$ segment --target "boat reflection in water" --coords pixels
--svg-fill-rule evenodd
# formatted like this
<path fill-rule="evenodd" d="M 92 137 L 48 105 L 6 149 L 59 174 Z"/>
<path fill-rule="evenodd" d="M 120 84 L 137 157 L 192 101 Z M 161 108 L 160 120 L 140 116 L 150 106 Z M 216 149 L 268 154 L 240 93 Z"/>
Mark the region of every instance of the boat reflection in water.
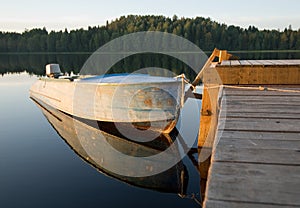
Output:
<path fill-rule="evenodd" d="M 188 181 L 189 179 L 187 169 L 181 160 L 157 174 L 152 174 L 154 168 L 149 162 L 147 158 L 150 156 L 157 155 L 170 146 L 172 142 L 171 137 L 167 136 L 162 136 L 152 143 L 148 141 L 147 145 L 134 142 L 120 137 L 115 134 L 107 133 L 92 125 L 88 124 L 88 122 L 76 119 L 41 102 L 34 100 L 36 104 L 40 107 L 44 115 L 57 132 L 65 141 L 76 154 L 102 173 L 132 185 L 162 192 L 174 193 L 178 194 L 183 198 L 186 194 Z M 179 150 L 174 147 L 171 151 L 175 157 L 179 156 Z M 140 164 L 132 164 L 131 158 L 139 158 Z M 145 173 L 136 172 L 141 167 L 144 165 Z M 165 165 L 162 158 L 161 167 Z M 161 161 L 149 161 L 152 163 Z M 124 160 L 127 156 L 129 160 Z"/>

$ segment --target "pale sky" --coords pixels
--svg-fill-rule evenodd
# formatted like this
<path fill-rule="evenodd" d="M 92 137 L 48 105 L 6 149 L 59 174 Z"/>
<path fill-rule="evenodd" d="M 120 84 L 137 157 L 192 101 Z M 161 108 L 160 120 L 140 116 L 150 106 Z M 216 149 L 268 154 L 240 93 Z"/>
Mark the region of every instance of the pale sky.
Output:
<path fill-rule="evenodd" d="M 231 24 L 246 28 L 250 25 L 254 25 L 260 29 L 278 29 L 282 30 L 290 25 L 297 31 L 300 27 L 300 0 L 249 0 L 245 1 L 239 0 L 217 0 L 213 1 L 193 0 L 188 1 L 186 0 L 147 0 L 110 0 L 106 1 L 100 0 L 50 0 L 46 1 L 36 0 L 15 0 L 5 1 L 1 0 L 0 5 L 0 31 L 11 31 L 22 32 L 26 29 L 39 28 L 46 27 L 47 31 L 56 30 L 87 28 L 89 26 L 105 25 L 106 20 L 110 21 L 123 15 L 133 14 L 146 15 L 162 15 L 171 17 L 175 14 L 179 17 L 195 17 L 197 16 L 208 17 L 220 23 Z"/>

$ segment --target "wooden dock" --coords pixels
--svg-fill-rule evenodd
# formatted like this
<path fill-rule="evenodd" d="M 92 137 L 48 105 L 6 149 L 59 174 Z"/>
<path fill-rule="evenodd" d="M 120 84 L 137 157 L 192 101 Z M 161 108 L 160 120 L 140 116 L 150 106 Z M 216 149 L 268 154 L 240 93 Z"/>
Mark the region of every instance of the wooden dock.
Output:
<path fill-rule="evenodd" d="M 287 60 L 275 61 L 265 60 L 263 61 L 224 61 L 214 67 L 220 74 L 223 84 L 208 85 L 204 86 L 201 123 L 199 135 L 199 147 L 211 151 L 211 158 L 207 159 L 211 163 L 208 173 L 204 169 L 208 167 L 207 160 L 200 163 L 199 168 L 204 180 L 207 179 L 204 203 L 204 207 L 231 207 L 300 207 L 300 73 L 300 60 Z"/>
<path fill-rule="evenodd" d="M 284 85 L 291 84 L 300 84 L 300 60 L 234 60 L 224 61 L 216 66 L 216 69 L 218 72 L 223 84 L 237 84 L 239 85 L 244 84 L 248 85 L 259 84 L 280 84 Z"/>

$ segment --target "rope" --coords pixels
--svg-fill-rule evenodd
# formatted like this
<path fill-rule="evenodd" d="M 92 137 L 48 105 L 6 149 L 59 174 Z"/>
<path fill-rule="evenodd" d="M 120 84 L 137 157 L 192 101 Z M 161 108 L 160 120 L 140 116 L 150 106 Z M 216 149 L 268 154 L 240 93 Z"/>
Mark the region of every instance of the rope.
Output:
<path fill-rule="evenodd" d="M 221 87 L 235 89 L 245 89 L 250 90 L 267 91 L 275 91 L 279 92 L 296 93 L 300 93 L 300 90 L 284 89 L 275 88 L 269 87 L 257 86 L 259 87 L 245 87 L 241 86 L 223 85 L 219 85 L 217 84 L 213 86 L 205 87 L 208 89 L 213 89 Z M 193 86 L 191 82 L 186 78 L 184 74 L 182 74 L 175 77 L 177 78 L 181 78 L 187 84 L 191 84 L 189 85 Z M 194 90 L 194 87 L 193 88 Z"/>
<path fill-rule="evenodd" d="M 191 84 L 189 78 L 188 80 L 184 74 L 181 74 L 177 76 L 174 78 L 178 78 L 176 79 L 180 78 L 187 84 Z"/>
<path fill-rule="evenodd" d="M 261 86 L 255 87 L 248 87 L 236 86 L 224 85 L 222 86 L 226 88 L 237 89 L 246 89 L 251 90 L 268 91 L 274 91 L 281 92 L 296 93 L 300 93 L 300 90 L 283 89 L 276 88 L 266 87 Z"/>
<path fill-rule="evenodd" d="M 198 198 L 197 200 L 196 194 L 192 193 L 188 195 L 183 195 L 177 194 L 182 198 L 190 199 L 194 201 L 199 205 L 202 206 L 202 204 L 200 200 Z"/>

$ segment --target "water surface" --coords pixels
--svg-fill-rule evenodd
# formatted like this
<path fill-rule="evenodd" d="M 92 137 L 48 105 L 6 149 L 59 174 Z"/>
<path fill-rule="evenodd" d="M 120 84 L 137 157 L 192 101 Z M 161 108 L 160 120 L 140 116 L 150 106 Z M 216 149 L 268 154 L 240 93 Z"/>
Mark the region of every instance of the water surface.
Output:
<path fill-rule="evenodd" d="M 102 173 L 96 168 L 86 161 L 82 159 L 58 133 L 45 116 L 42 111 L 29 97 L 29 89 L 31 85 L 37 78 L 26 73 L 19 74 L 6 74 L 0 78 L 0 93 L 2 97 L 0 103 L 0 185 L 0 207 L 138 207 L 200 207 L 190 196 L 195 195 L 200 201 L 200 181 L 200 177 L 198 172 L 188 157 L 185 157 L 182 162 L 186 168 L 188 173 L 188 186 L 186 189 L 186 197 L 182 198 L 176 193 L 167 193 L 142 187 L 127 183 L 118 178 Z M 197 135 L 187 135 L 199 126 L 198 121 L 193 121 L 180 132 L 185 136 L 195 137 Z M 189 112 L 189 103 L 182 114 L 196 118 L 195 112 Z"/>

